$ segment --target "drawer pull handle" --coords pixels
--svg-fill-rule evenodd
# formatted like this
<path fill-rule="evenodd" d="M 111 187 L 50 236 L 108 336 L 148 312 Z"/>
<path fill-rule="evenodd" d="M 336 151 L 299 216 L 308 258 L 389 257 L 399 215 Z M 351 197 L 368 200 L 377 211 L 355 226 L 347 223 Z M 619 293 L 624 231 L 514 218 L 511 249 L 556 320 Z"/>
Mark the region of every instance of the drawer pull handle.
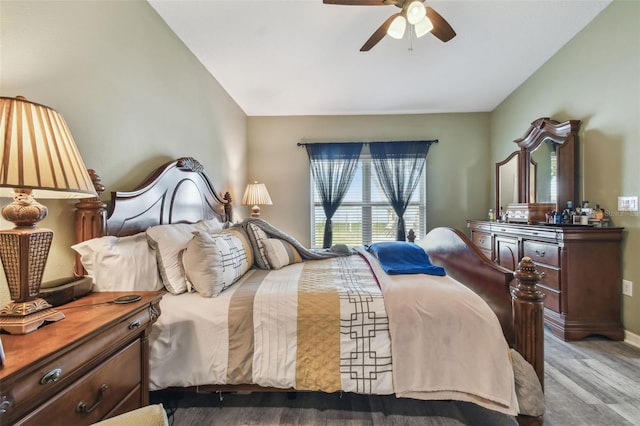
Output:
<path fill-rule="evenodd" d="M 89 408 L 87 408 L 88 404 L 84 401 L 79 402 L 76 408 L 76 412 L 83 414 L 88 414 L 95 410 L 103 401 L 104 397 L 104 394 L 108 388 L 108 384 L 102 384 L 99 389 L 97 399 L 95 403 Z"/>
<path fill-rule="evenodd" d="M 140 320 L 136 320 L 132 322 L 128 325 L 129 330 L 137 329 L 141 327 L 141 322 Z"/>
<path fill-rule="evenodd" d="M 479 241 L 481 244 L 484 244 L 485 240 L 484 238 L 480 238 Z"/>
<path fill-rule="evenodd" d="M 535 253 L 540 257 L 544 257 L 546 253 L 544 250 L 540 251 L 541 250 L 535 250 Z"/>
<path fill-rule="evenodd" d="M 8 408 L 11 406 L 11 402 L 4 394 L 0 399 L 0 415 L 6 413 Z"/>
<path fill-rule="evenodd" d="M 46 384 L 58 381 L 62 374 L 62 371 L 59 367 L 48 372 L 43 376 L 42 377 L 39 382 L 42 385 L 46 385 Z"/>

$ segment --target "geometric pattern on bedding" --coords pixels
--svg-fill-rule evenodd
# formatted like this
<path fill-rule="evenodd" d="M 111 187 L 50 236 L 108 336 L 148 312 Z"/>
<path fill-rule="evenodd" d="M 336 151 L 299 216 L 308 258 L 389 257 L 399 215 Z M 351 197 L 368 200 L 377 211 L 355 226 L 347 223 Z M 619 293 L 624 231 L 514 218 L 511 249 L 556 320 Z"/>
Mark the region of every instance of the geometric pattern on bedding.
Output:
<path fill-rule="evenodd" d="M 390 346 L 380 347 L 380 342 L 391 342 L 388 338 L 380 340 L 380 336 L 389 336 L 389 320 L 384 309 L 383 296 L 378 286 L 372 287 L 370 282 L 364 281 L 371 278 L 371 272 L 365 262 L 348 262 L 347 258 L 336 258 L 336 262 L 346 264 L 340 269 L 343 273 L 339 290 L 340 301 L 342 306 L 348 305 L 350 308 L 342 308 L 340 312 L 350 312 L 350 316 L 342 316 L 340 325 L 342 340 L 342 354 L 340 369 L 343 377 L 347 377 L 353 388 L 346 390 L 352 392 L 371 394 L 385 393 L 384 386 L 379 386 L 380 381 L 387 382 L 387 391 L 392 394 L 392 363 Z M 360 256 L 352 256 L 354 261 Z"/>
<path fill-rule="evenodd" d="M 338 257 L 328 261 L 306 261 L 299 285 L 298 311 L 298 371 L 296 375 L 296 388 L 332 392 L 340 390 L 350 392 L 381 394 L 393 394 L 391 353 L 388 321 L 381 292 L 368 266 L 360 256 Z"/>

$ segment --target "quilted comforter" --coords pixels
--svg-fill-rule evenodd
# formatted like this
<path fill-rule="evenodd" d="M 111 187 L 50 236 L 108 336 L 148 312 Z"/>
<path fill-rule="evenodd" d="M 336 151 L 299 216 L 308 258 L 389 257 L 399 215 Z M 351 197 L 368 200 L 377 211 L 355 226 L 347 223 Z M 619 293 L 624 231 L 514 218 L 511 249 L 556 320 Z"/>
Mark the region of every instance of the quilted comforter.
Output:
<path fill-rule="evenodd" d="M 165 295 L 161 303 L 162 314 L 151 332 L 150 390 L 216 384 L 254 384 L 276 388 L 332 392 L 341 391 L 374 394 L 387 394 L 422 399 L 454 399 L 468 401 L 509 414 L 516 414 L 518 410 L 508 349 L 496 317 L 478 296 L 451 278 L 422 275 L 386 275 L 370 254 L 363 251 L 359 255 L 307 261 L 276 270 L 250 270 L 242 279 L 216 298 L 205 298 L 195 293 Z"/>

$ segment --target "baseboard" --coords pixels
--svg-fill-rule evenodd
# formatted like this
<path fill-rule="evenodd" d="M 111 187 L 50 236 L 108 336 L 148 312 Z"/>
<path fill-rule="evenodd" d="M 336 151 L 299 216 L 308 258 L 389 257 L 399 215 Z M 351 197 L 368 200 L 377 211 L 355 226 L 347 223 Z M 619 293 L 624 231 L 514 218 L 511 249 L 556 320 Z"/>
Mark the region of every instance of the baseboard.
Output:
<path fill-rule="evenodd" d="M 640 349 L 640 335 L 635 334 L 625 330 L 625 337 L 624 341 L 628 344 L 638 348 Z"/>

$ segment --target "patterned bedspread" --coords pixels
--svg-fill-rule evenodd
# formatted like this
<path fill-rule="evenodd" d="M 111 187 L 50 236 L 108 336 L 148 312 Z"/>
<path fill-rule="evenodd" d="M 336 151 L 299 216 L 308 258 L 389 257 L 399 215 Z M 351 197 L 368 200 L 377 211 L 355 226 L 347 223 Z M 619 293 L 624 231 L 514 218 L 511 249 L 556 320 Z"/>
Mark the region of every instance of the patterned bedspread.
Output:
<path fill-rule="evenodd" d="M 254 384 L 278 388 L 332 392 L 341 391 L 376 394 L 395 394 L 393 369 L 401 369 L 403 376 L 421 374 L 425 369 L 437 371 L 440 366 L 427 363 L 418 355 L 417 365 L 404 365 L 405 361 L 392 363 L 393 325 L 390 324 L 378 278 L 372 274 L 369 262 L 359 255 L 309 261 L 291 265 L 279 270 L 251 270 L 237 283 L 216 298 L 204 298 L 197 294 L 165 295 L 161 303 L 162 314 L 152 330 L 150 384 L 151 390 L 211 384 Z M 491 395 L 483 394 L 480 399 L 490 401 L 484 405 L 511 414 L 517 413 L 517 403 L 493 406 Z M 465 367 L 470 370 L 481 368 L 471 353 L 472 365 Z M 441 394 L 418 396 L 424 399 L 443 399 Z M 415 324 L 413 330 L 418 333 L 423 324 Z M 506 389 L 506 396 L 515 391 Z M 483 372 L 486 378 L 493 372 Z"/>

